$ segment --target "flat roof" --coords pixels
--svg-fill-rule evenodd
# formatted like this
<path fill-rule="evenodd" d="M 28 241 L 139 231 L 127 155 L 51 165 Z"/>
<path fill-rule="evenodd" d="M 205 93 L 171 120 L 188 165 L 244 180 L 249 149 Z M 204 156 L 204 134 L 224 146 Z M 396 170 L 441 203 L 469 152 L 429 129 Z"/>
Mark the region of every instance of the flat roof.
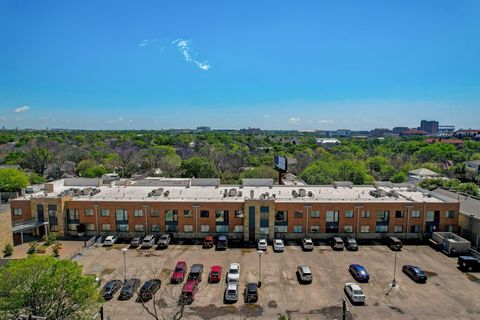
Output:
<path fill-rule="evenodd" d="M 107 185 L 94 188 L 96 192 L 84 192 L 86 195 L 73 195 L 72 199 L 76 201 L 120 201 L 165 202 L 243 202 L 247 199 L 257 199 L 274 200 L 278 203 L 287 202 L 302 202 L 306 203 L 325 202 L 338 202 L 379 203 L 385 202 L 414 203 L 422 202 L 433 203 L 440 203 L 445 202 L 454 203 L 458 201 L 449 197 L 438 195 L 422 189 L 418 189 L 412 185 L 399 184 L 381 185 L 376 187 L 372 185 L 359 185 L 355 186 L 309 185 L 302 186 L 290 185 L 252 186 L 233 185 L 205 186 L 186 184 L 177 185 L 176 183 L 161 187 L 146 185 L 142 183 L 134 183 L 126 186 Z M 72 189 L 83 190 L 91 190 L 92 187 L 74 186 L 65 186 L 62 179 L 53 182 L 54 192 L 42 191 L 22 196 L 18 200 L 36 197 L 56 198 Z"/>

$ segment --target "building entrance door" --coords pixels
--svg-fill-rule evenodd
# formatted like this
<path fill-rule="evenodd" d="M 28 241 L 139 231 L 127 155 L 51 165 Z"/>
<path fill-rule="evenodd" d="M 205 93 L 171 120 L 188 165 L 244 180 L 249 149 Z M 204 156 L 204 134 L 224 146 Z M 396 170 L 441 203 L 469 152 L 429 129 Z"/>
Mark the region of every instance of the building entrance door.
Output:
<path fill-rule="evenodd" d="M 249 233 L 249 240 L 250 242 L 254 242 L 255 240 L 255 208 L 254 206 L 250 206 L 249 209 L 249 223 L 248 227 Z"/>

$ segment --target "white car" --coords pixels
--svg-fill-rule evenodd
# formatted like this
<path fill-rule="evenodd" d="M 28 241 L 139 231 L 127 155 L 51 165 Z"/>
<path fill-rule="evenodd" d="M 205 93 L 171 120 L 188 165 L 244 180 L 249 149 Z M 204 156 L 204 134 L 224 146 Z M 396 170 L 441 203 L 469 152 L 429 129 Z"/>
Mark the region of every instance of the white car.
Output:
<path fill-rule="evenodd" d="M 355 283 L 346 283 L 344 288 L 345 292 L 353 303 L 359 303 L 364 304 L 365 302 L 365 296 L 363 290 Z"/>
<path fill-rule="evenodd" d="M 238 282 L 240 277 L 240 265 L 237 263 L 231 263 L 227 274 L 227 282 Z"/>
<path fill-rule="evenodd" d="M 260 239 L 258 242 L 257 246 L 258 250 L 262 250 L 266 251 L 267 249 L 268 243 L 267 245 L 267 240 L 265 239 Z"/>
<path fill-rule="evenodd" d="M 230 284 L 229 282 L 225 291 L 225 301 L 228 302 L 236 302 L 238 299 L 238 283 L 232 282 Z"/>
<path fill-rule="evenodd" d="M 107 236 L 104 241 L 103 245 L 106 246 L 112 246 L 118 239 L 118 237 L 116 236 Z"/>
<path fill-rule="evenodd" d="M 314 244 L 312 240 L 313 239 L 307 238 L 302 238 L 301 241 L 302 249 L 305 251 L 310 251 L 314 249 Z"/>
<path fill-rule="evenodd" d="M 299 281 L 305 283 L 311 283 L 313 279 L 310 267 L 305 265 L 301 265 L 297 267 L 297 273 Z"/>
<path fill-rule="evenodd" d="M 274 239 L 273 242 L 273 250 L 277 252 L 283 252 L 284 250 L 284 245 L 283 240 L 279 239 Z"/>

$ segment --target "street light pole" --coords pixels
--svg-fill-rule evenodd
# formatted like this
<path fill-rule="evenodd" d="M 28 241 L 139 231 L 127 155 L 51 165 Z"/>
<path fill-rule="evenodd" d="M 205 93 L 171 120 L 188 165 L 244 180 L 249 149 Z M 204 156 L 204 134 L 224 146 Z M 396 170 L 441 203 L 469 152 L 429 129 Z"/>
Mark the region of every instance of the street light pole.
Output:
<path fill-rule="evenodd" d="M 263 252 L 262 250 L 258 250 L 257 252 L 259 256 L 259 278 L 258 285 L 260 288 L 262 283 L 261 279 L 262 281 L 261 274 L 261 259 Z"/>
<path fill-rule="evenodd" d="M 124 256 L 124 282 L 128 281 L 127 280 L 126 267 L 126 254 L 128 250 L 127 248 L 122 248 L 121 250 Z"/>
<path fill-rule="evenodd" d="M 392 287 L 396 287 L 396 273 L 397 257 L 397 251 L 395 251 L 394 266 L 394 275 L 392 283 Z"/>

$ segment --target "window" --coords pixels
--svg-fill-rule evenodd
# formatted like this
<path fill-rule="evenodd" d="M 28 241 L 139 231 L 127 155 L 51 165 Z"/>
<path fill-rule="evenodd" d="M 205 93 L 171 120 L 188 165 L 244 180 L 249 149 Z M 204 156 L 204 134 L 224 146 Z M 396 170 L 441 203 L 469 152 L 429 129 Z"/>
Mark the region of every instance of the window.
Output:
<path fill-rule="evenodd" d="M 176 224 L 172 225 L 167 224 L 166 227 L 166 232 L 177 232 L 178 226 Z"/>
<path fill-rule="evenodd" d="M 243 225 L 235 225 L 234 228 L 234 232 L 238 232 L 238 233 L 242 232 L 242 234 L 244 229 Z"/>
<path fill-rule="evenodd" d="M 296 233 L 301 233 L 303 228 L 301 225 L 295 225 L 293 228 L 293 232 Z"/>
<path fill-rule="evenodd" d="M 14 208 L 13 211 L 13 215 L 19 216 L 22 215 L 22 209 L 20 208 Z"/>
<path fill-rule="evenodd" d="M 260 235 L 268 235 L 269 233 L 269 228 L 267 227 L 260 227 L 259 230 Z"/>
<path fill-rule="evenodd" d="M 454 226 L 452 225 L 446 225 L 445 227 L 445 231 L 448 232 L 454 232 Z"/>
<path fill-rule="evenodd" d="M 135 217 L 142 217 L 143 215 L 143 210 L 141 209 L 135 209 L 134 214 Z"/>
<path fill-rule="evenodd" d="M 379 233 L 387 233 L 388 231 L 388 225 L 377 225 L 376 228 L 376 232 Z"/>
<path fill-rule="evenodd" d="M 144 230 L 144 225 L 142 224 L 135 224 L 135 231 L 138 232 L 143 232 Z"/>
<path fill-rule="evenodd" d="M 320 218 L 320 211 L 312 211 L 311 213 L 311 217 L 314 218 Z"/>
<path fill-rule="evenodd" d="M 228 231 L 228 225 L 216 225 L 216 232 L 223 233 L 229 232 Z"/>
<path fill-rule="evenodd" d="M 54 216 L 56 215 L 57 207 L 56 205 L 48 205 L 48 215 L 50 216 Z"/>
<path fill-rule="evenodd" d="M 110 216 L 109 209 L 101 209 L 101 216 L 106 217 L 106 216 Z"/>
<path fill-rule="evenodd" d="M 269 213 L 267 212 L 260 212 L 260 221 L 267 221 L 268 223 L 269 217 Z"/>
<path fill-rule="evenodd" d="M 128 211 L 123 209 L 116 209 L 115 211 L 116 217 L 116 221 L 128 221 Z"/>
<path fill-rule="evenodd" d="M 368 225 L 363 225 L 365 226 L 361 226 L 360 232 L 363 233 L 369 233 L 370 231 L 370 226 Z"/>
<path fill-rule="evenodd" d="M 165 213 L 165 221 L 168 222 L 173 222 L 178 221 L 178 211 L 176 210 L 166 210 Z"/>
<path fill-rule="evenodd" d="M 394 228 L 394 232 L 397 233 L 402 233 L 403 231 L 403 226 L 401 225 L 395 225 Z"/>
<path fill-rule="evenodd" d="M 157 209 L 151 209 L 150 212 L 150 216 L 153 217 L 159 217 L 159 210 Z"/>
<path fill-rule="evenodd" d="M 395 218 L 403 218 L 404 216 L 404 212 L 401 210 L 396 210 L 395 213 Z"/>
<path fill-rule="evenodd" d="M 389 220 L 389 211 L 383 210 L 379 210 L 378 212 L 377 210 L 377 214 L 376 221 L 379 222 L 388 222 Z"/>
<path fill-rule="evenodd" d="M 156 224 L 152 224 L 154 225 L 151 225 L 151 231 L 154 232 L 160 232 L 160 225 Z"/>
<path fill-rule="evenodd" d="M 420 231 L 420 225 L 411 225 L 410 228 L 410 232 L 413 233 L 419 233 Z"/>
<path fill-rule="evenodd" d="M 351 225 L 345 225 L 344 227 L 344 231 L 347 233 L 352 233 L 353 231 L 353 226 Z"/>
<path fill-rule="evenodd" d="M 448 218 L 455 218 L 455 211 L 453 210 L 447 210 L 445 213 L 445 217 Z"/>
<path fill-rule="evenodd" d="M 345 217 L 348 218 L 353 218 L 353 212 L 352 210 L 348 210 L 346 211 L 345 212 Z"/>
<path fill-rule="evenodd" d="M 244 217 L 244 213 L 243 210 L 235 210 L 235 218 L 242 218 Z"/>
<path fill-rule="evenodd" d="M 183 215 L 185 218 L 189 218 L 193 216 L 192 210 L 183 210 Z"/>
<path fill-rule="evenodd" d="M 200 217 L 203 218 L 208 218 L 209 216 L 209 211 L 207 210 L 201 210 L 200 213 Z"/>
<path fill-rule="evenodd" d="M 78 221 L 80 218 L 79 210 L 77 209 L 69 209 L 68 212 L 68 219 L 71 220 Z"/>
<path fill-rule="evenodd" d="M 288 226 L 275 226 L 275 230 L 274 231 L 278 233 L 284 233 L 288 232 Z"/>
<path fill-rule="evenodd" d="M 89 231 L 94 231 L 95 229 L 95 225 L 93 224 L 86 224 L 86 230 Z"/>
<path fill-rule="evenodd" d="M 219 223 L 225 222 L 227 221 L 228 211 L 226 210 L 216 210 L 216 222 L 221 222 Z"/>
<path fill-rule="evenodd" d="M 68 230 L 71 231 L 75 231 L 78 229 L 76 229 L 78 224 L 68 224 Z"/>
<path fill-rule="evenodd" d="M 434 211 L 427 211 L 426 214 L 426 220 L 427 222 L 431 222 L 434 221 Z"/>
<path fill-rule="evenodd" d="M 277 211 L 276 215 L 275 216 L 275 221 L 278 222 L 286 222 L 288 218 L 288 211 L 284 210 L 286 211 Z"/>
<path fill-rule="evenodd" d="M 412 218 L 419 218 L 420 216 L 420 210 L 412 210 L 411 215 Z"/>
<path fill-rule="evenodd" d="M 314 232 L 320 232 L 320 226 L 318 225 L 311 225 L 310 228 L 310 232 L 316 233 Z"/>
<path fill-rule="evenodd" d="M 301 211 L 295 211 L 294 214 L 294 218 L 302 218 L 303 216 L 303 212 Z"/>
<path fill-rule="evenodd" d="M 184 225 L 184 232 L 193 232 L 193 225 Z"/>
<path fill-rule="evenodd" d="M 326 213 L 326 222 L 338 222 L 339 220 L 339 211 L 335 211 L 327 210 Z"/>
<path fill-rule="evenodd" d="M 93 209 L 89 208 L 87 209 L 85 209 L 84 212 L 85 216 L 93 216 L 94 212 L 93 214 Z"/>
<path fill-rule="evenodd" d="M 111 230 L 110 225 L 111 224 L 102 224 L 102 231 L 109 231 Z"/>
<path fill-rule="evenodd" d="M 366 210 L 363 210 L 362 213 L 362 218 L 370 218 L 371 214 L 370 216 L 370 211 Z"/>
<path fill-rule="evenodd" d="M 209 225 L 200 225 L 200 232 L 209 232 Z"/>
<path fill-rule="evenodd" d="M 119 224 L 121 225 L 117 225 L 117 231 L 124 232 L 128 232 L 129 228 L 128 224 Z"/>

